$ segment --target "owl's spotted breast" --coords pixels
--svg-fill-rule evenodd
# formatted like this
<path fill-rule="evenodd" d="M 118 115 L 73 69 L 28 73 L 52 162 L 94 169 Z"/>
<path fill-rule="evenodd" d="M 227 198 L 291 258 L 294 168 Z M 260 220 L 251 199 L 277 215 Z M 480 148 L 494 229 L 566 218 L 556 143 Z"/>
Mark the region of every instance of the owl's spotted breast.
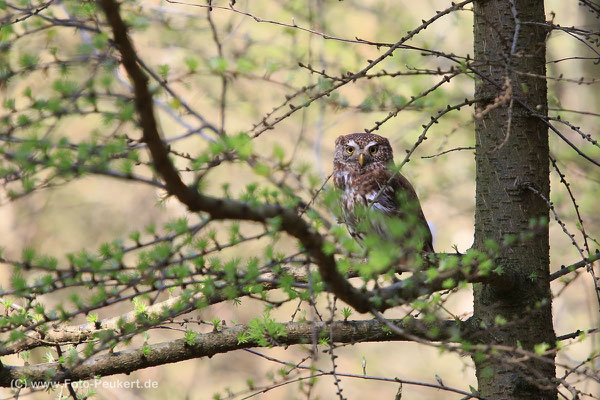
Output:
<path fill-rule="evenodd" d="M 335 173 L 334 178 L 334 182 L 337 188 L 342 189 L 342 200 L 345 204 L 347 209 L 352 212 L 356 203 L 365 206 L 373 203 L 373 207 L 390 215 L 394 213 L 393 202 L 385 202 L 393 198 L 393 189 L 391 185 L 384 184 L 389 180 L 390 175 L 387 170 L 377 169 L 364 174 L 352 174 L 346 171 L 340 171 Z M 383 186 L 385 185 L 385 190 L 377 197 Z"/>

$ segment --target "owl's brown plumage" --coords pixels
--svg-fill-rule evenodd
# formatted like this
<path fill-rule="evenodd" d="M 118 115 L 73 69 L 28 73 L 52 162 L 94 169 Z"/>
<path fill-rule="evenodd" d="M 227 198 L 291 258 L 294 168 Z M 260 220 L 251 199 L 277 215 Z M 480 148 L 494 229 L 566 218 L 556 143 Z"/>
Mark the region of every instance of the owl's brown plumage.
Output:
<path fill-rule="evenodd" d="M 394 175 L 387 167 L 393 163 L 393 153 L 389 141 L 385 138 L 376 134 L 355 133 L 337 137 L 335 144 L 333 179 L 335 186 L 342 191 L 341 202 L 343 219 L 353 237 L 362 240 L 365 234 L 372 231 L 389 240 L 398 241 L 400 247 L 405 255 L 419 251 L 433 252 L 432 237 L 429 227 L 423 213 L 415 190 L 405 177 L 398 173 Z M 394 232 L 390 233 L 387 224 L 374 218 L 367 224 L 371 229 L 364 230 L 365 223 L 361 224 L 360 209 L 369 206 L 385 215 L 397 219 Z"/>

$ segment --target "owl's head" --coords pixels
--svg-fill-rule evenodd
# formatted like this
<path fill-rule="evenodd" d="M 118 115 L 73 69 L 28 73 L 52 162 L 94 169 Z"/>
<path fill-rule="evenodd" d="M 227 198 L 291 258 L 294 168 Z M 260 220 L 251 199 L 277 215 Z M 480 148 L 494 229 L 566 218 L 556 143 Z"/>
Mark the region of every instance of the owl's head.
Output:
<path fill-rule="evenodd" d="M 360 133 L 351 134 L 340 136 L 336 139 L 334 163 L 338 163 L 353 169 L 368 169 L 369 166 L 376 165 L 383 168 L 393 161 L 393 153 L 388 139 L 375 134 Z"/>

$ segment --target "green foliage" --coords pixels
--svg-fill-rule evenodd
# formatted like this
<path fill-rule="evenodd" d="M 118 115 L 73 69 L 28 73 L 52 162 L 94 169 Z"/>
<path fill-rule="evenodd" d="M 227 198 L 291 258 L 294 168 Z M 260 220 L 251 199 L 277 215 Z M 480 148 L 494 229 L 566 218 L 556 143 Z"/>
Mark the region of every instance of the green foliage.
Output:
<path fill-rule="evenodd" d="M 264 176 L 266 177 L 270 175 L 271 171 L 270 167 L 268 165 L 261 163 L 257 163 L 254 167 L 254 171 L 257 175 Z"/>
<path fill-rule="evenodd" d="M 168 64 L 162 64 L 164 65 L 159 65 L 159 75 L 160 75 L 162 79 L 166 81 L 169 73 L 170 68 Z"/>
<path fill-rule="evenodd" d="M 199 333 L 195 331 L 189 329 L 185 331 L 184 341 L 185 340 L 187 346 L 193 346 L 197 344 L 198 342 L 198 337 Z"/>
<path fill-rule="evenodd" d="M 25 54 L 22 54 L 19 60 L 19 64 L 21 68 L 25 69 L 34 67 L 39 61 L 39 56 L 35 54 L 23 53 Z"/>
<path fill-rule="evenodd" d="M 550 348 L 550 345 L 547 343 L 543 343 L 543 342 L 534 345 L 534 349 L 535 353 L 541 356 L 542 355 Z"/>
<path fill-rule="evenodd" d="M 241 343 L 256 344 L 265 347 L 273 347 L 273 341 L 277 341 L 277 339 L 287 336 L 287 333 L 284 325 L 275 321 L 271 316 L 269 312 L 265 312 L 261 318 L 252 319 L 248 325 L 248 329 L 242 332 L 238 336 L 238 343 L 243 344 Z"/>
<path fill-rule="evenodd" d="M 225 73 L 227 69 L 228 65 L 228 64 L 227 60 L 221 57 L 215 57 L 208 60 L 208 64 L 209 68 L 218 73 L 221 74 Z"/>
<path fill-rule="evenodd" d="M 86 318 L 87 321 L 91 323 L 95 323 L 98 322 L 98 314 L 96 313 L 90 313 Z"/>
<path fill-rule="evenodd" d="M 150 346 L 146 344 L 144 344 L 141 349 L 143 356 L 147 357 L 151 354 L 151 350 L 152 351 Z M 186 333 L 187 335 L 187 330 Z M 186 342 L 187 344 L 187 339 Z"/>
<path fill-rule="evenodd" d="M 188 222 L 186 218 L 179 218 L 179 219 L 172 221 L 171 221 L 166 224 L 165 225 L 165 229 L 170 232 L 180 235 L 186 233 L 188 230 Z"/>
<path fill-rule="evenodd" d="M 184 59 L 184 63 L 186 64 L 189 73 L 195 73 L 199 65 L 199 61 L 196 57 L 192 56 L 188 56 Z"/>
<path fill-rule="evenodd" d="M 448 278 L 443 281 L 442 286 L 445 289 L 450 289 L 455 287 L 456 285 L 456 283 L 454 279 L 452 278 Z"/>
<path fill-rule="evenodd" d="M 241 73 L 249 73 L 255 70 L 257 66 L 253 60 L 249 58 L 243 57 L 239 57 L 236 62 L 236 70 Z"/>
<path fill-rule="evenodd" d="M 348 307 L 344 307 L 342 311 L 343 313 L 344 321 L 345 321 L 349 318 L 352 313 L 352 309 L 351 309 Z"/>

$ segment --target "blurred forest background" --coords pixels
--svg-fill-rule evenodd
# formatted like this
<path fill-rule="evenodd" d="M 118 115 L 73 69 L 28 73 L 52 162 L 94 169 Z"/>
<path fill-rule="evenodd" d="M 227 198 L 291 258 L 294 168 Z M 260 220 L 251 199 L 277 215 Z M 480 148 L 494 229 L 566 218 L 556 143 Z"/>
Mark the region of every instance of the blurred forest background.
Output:
<path fill-rule="evenodd" d="M 226 1 L 214 1 L 210 17 L 205 1 L 124 1 L 124 18 L 132 27 L 131 36 L 141 59 L 178 97 L 174 97 L 152 79 L 160 130 L 170 144 L 176 164 L 185 170 L 192 158 L 207 152 L 217 135 L 185 109 L 195 110 L 213 126 L 232 136 L 243 132 L 253 137 L 253 152 L 262 160 L 251 168 L 245 162 L 225 162 L 209 170 L 201 183 L 205 193 L 220 196 L 227 192 L 239 197 L 253 181 L 265 186 L 284 181 L 307 203 L 331 173 L 334 142 L 339 135 L 371 129 L 391 112 L 402 109 L 376 132 L 390 139 L 398 163 L 414 145 L 426 125 L 440 110 L 473 97 L 474 77 L 461 72 L 461 65 L 419 50 L 399 49 L 370 72 L 369 79 L 360 79 L 318 99 L 266 130 L 261 120 L 272 111 L 275 118 L 308 101 L 310 96 L 334 85 L 328 77 L 359 70 L 387 49 L 358 43 L 357 39 L 391 44 L 450 4 L 446 1 L 318 0 L 235 1 L 235 12 Z M 112 131 L 139 139 L 133 119 L 130 85 L 123 67 L 112 71 L 109 60 L 117 54 L 103 51 L 109 36 L 65 26 L 33 32 L 48 21 L 35 15 L 21 23 L 1 26 L 2 42 L 11 43 L 11 49 L 0 54 L 17 74 L 0 82 L 3 117 L 36 119 L 32 98 L 78 92 L 91 78 L 97 90 L 97 108 L 114 112 L 87 112 L 88 106 L 64 105 L 64 118 L 40 121 L 18 130 L 13 137 L 32 135 L 76 143 L 92 140 L 106 144 Z M 93 174 L 44 182 L 49 175 L 38 176 L 33 192 L 7 181 L 0 206 L 0 238 L 6 259 L 18 259 L 29 247 L 66 263 L 66 254 L 98 250 L 101 245 L 119 238 L 130 244 L 133 231 L 148 239 L 148 225 L 163 233 L 163 226 L 184 217 L 194 225 L 199 219 L 173 198 L 164 199 L 164 191 L 143 183 Z M 430 130 L 401 171 L 416 188 L 434 236 L 434 246 L 438 252 L 466 251 L 473 242 L 475 175 L 472 105 L 444 115 Z M 97 399 L 224 398 L 243 398 L 258 387 L 281 381 L 280 365 L 247 352 L 237 351 L 105 378 L 109 380 L 157 380 L 159 389 L 98 389 Z M 476 384 L 472 359 L 413 342 L 382 342 L 337 347 L 338 371 L 362 375 L 364 362 L 369 375 L 436 383 L 436 374 L 446 385 L 467 390 Z M 600 107 L 598 52 L 567 32 L 555 30 L 548 37 L 547 65 L 548 79 L 550 116 L 561 116 L 597 138 Z M 566 276 L 552 282 L 554 323 L 557 335 L 599 327 L 598 305 L 589 273 Z M 568 179 L 590 238 L 599 237 L 600 171 L 555 136 L 550 136 L 551 153 Z M 188 315 L 195 322 L 176 324 L 177 329 L 151 329 L 148 338 L 136 336 L 131 343 L 138 345 L 182 337 L 186 327 L 211 332 L 213 319 L 224 320 L 229 326 L 261 316 L 265 302 L 244 297 L 240 302 L 226 301 Z M 469 6 L 441 18 L 408 42 L 412 46 L 462 55 L 473 54 L 473 16 Z M 562 26 L 576 26 L 599 32 L 600 21 L 577 1 L 547 0 L 546 18 Z M 220 251 L 220 258 L 262 256 L 269 247 L 288 255 L 297 250 L 293 239 L 267 236 Z M 398 384 L 341 377 L 345 397 L 394 399 Z M 558 223 L 550 222 L 552 272 L 581 259 Z M 570 232 L 578 232 L 579 223 L 569 196 L 555 171 L 551 173 L 551 201 Z M 556 357 L 564 365 L 578 364 L 600 349 L 597 334 L 573 343 Z M 92 2 L 61 1 L 50 5 L 39 14 L 63 20 L 96 12 Z M 469 317 L 473 308 L 470 287 L 449 294 L 443 306 L 447 316 Z M 215 243 L 226 243 L 236 228 L 246 237 L 263 232 L 253 224 L 218 223 L 211 227 Z M 423 387 L 404 385 L 404 399 L 458 399 L 465 396 Z M 258 350 L 277 359 L 298 362 L 311 351 L 310 345 Z M 268 399 L 302 398 L 307 382 L 287 384 L 256 397 Z M 600 159 L 600 150 L 565 125 L 559 130 L 592 158 Z M 313 398 L 334 398 L 333 377 L 320 377 L 313 390 Z M 297 299 L 272 309 L 271 314 L 277 321 L 288 321 L 298 308 Z M 99 320 L 131 311 L 131 301 L 98 310 Z M 39 6 L 46 2 L 0 2 L 0 18 L 17 12 L 6 3 L 23 8 Z M 141 164 L 117 159 L 114 170 L 135 171 L 144 167 L 145 150 L 139 149 Z M 11 265 L 0 264 L 0 287 L 11 288 Z M 67 302 L 72 290 L 44 298 L 50 308 Z M 589 379 L 579 389 L 600 396 L 599 380 Z M 410 309 L 402 306 L 385 312 L 388 318 L 402 318 Z M 47 353 L 39 348 L 28 355 L 30 363 L 42 362 Z M 431 93 L 421 95 L 453 71 L 458 73 Z M 23 359 L 11 354 L 1 362 L 22 366 Z M 330 357 L 323 353 L 315 365 L 330 369 Z M 60 388 L 51 393 L 35 393 L 27 398 L 59 397 Z M 310 308 L 303 303 L 296 318 L 311 318 Z M 323 295 L 318 302 L 327 319 L 327 300 Z M 72 325 L 86 323 L 86 314 L 74 317 Z M 12 396 L 10 389 L 0 389 L 2 399 Z M 316 209 L 326 216 L 330 212 L 317 202 Z M 193 179 L 193 172 L 181 171 L 184 180 Z M 591 362 L 591 371 L 599 371 L 597 359 Z M 166 300 L 171 294 L 163 291 L 157 300 Z M 84 297 L 89 289 L 75 288 Z M 419 98 L 404 108 L 413 95 Z M 271 300 L 286 299 L 281 293 Z M 351 318 L 369 318 L 354 313 Z M 466 149 L 440 154 L 459 147 Z"/>

